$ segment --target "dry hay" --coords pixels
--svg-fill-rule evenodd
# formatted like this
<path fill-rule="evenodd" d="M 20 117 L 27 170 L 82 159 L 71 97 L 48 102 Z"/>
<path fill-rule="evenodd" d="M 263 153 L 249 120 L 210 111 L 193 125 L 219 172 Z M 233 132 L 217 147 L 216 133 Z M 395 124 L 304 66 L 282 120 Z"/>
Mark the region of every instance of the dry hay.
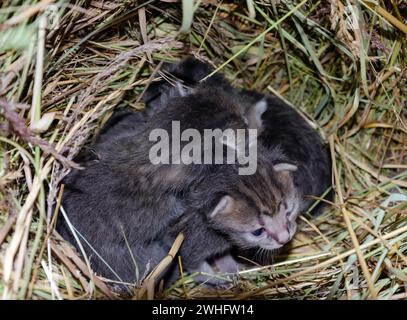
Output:
<path fill-rule="evenodd" d="M 185 276 L 168 291 L 154 293 L 161 298 L 197 298 L 362 299 L 370 298 L 403 299 L 407 297 L 406 253 L 407 245 L 407 124 L 406 120 L 407 6 L 404 1 L 376 1 L 377 6 L 363 0 L 307 1 L 242 1 L 238 4 L 228 1 L 201 1 L 193 15 L 194 4 L 187 0 L 182 4 L 176 1 L 43 1 L 4 0 L 0 6 L 0 292 L 2 298 L 35 299 L 69 299 L 114 298 L 102 279 L 90 274 L 86 263 L 52 230 L 54 223 L 49 205 L 60 199 L 59 182 L 73 164 L 71 160 L 81 147 L 91 139 L 113 111 L 123 107 L 143 108 L 140 99 L 146 85 L 154 76 L 160 61 L 174 61 L 186 54 L 191 54 L 210 62 L 236 86 L 278 95 L 294 106 L 312 122 L 329 144 L 333 158 L 335 202 L 324 214 L 315 219 L 305 213 L 301 218 L 301 227 L 289 250 L 280 254 L 272 266 L 254 266 L 242 272 L 234 287 L 226 291 L 208 292 Z"/>

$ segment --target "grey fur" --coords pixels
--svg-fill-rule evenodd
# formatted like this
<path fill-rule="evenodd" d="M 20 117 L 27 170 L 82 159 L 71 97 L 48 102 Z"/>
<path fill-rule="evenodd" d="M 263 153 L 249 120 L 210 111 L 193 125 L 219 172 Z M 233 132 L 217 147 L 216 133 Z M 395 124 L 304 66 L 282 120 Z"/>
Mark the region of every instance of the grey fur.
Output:
<path fill-rule="evenodd" d="M 216 75 L 203 82 L 199 82 L 212 68 L 191 59 L 187 59 L 178 64 L 165 66 L 165 71 L 181 79 L 183 85 L 193 88 L 185 91 L 161 81 L 152 85 L 145 94 L 146 110 L 136 113 L 126 109 L 114 114 L 102 130 L 93 145 L 77 158 L 86 170 L 72 170 L 64 180 L 65 188 L 62 204 L 74 226 L 109 264 L 125 283 L 137 281 L 133 257 L 136 261 L 140 275 L 145 274 L 148 264 L 152 268 L 166 255 L 174 239 L 179 232 L 184 232 L 186 238 L 181 248 L 180 255 L 187 270 L 195 270 L 208 259 L 227 254 L 233 246 L 252 247 L 256 244 L 246 242 L 242 236 L 243 227 L 258 228 L 257 216 L 264 206 L 272 217 L 282 210 L 276 204 L 285 202 L 287 196 L 292 202 L 308 193 L 317 194 L 329 186 L 327 177 L 330 172 L 329 162 L 319 138 L 312 128 L 298 120 L 299 115 L 280 101 L 270 97 L 266 98 L 268 109 L 259 113 L 255 109 L 254 122 L 247 116 L 254 105 L 265 96 L 232 88 L 221 75 Z M 152 165 L 148 158 L 148 152 L 154 142 L 147 141 L 151 129 L 162 128 L 170 132 L 171 123 L 176 120 L 181 121 L 181 129 L 194 128 L 201 132 L 206 129 L 246 128 L 265 124 L 260 138 L 258 171 L 255 175 L 246 177 L 237 175 L 237 165 Z M 238 205 L 251 211 L 217 216 L 213 220 L 207 217 L 220 200 L 226 194 L 231 195 Z M 114 274 L 97 258 L 89 247 L 85 245 L 85 250 L 91 257 L 92 267 L 97 273 L 114 279 Z M 300 167 L 294 174 L 296 189 L 292 187 L 292 172 L 281 172 L 275 172 L 272 165 L 288 161 Z M 75 244 L 69 229 L 62 219 L 58 219 L 57 228 L 64 238 Z M 164 275 L 169 284 L 179 276 L 176 263 Z M 298 152 L 288 152 L 294 147 L 290 137 L 299 141 Z M 282 135 L 278 138 L 270 133 L 276 128 Z M 278 147 L 283 150 L 284 155 L 277 151 Z M 131 249 L 129 253 L 125 238 Z M 310 204 L 303 201 L 305 208 Z"/>

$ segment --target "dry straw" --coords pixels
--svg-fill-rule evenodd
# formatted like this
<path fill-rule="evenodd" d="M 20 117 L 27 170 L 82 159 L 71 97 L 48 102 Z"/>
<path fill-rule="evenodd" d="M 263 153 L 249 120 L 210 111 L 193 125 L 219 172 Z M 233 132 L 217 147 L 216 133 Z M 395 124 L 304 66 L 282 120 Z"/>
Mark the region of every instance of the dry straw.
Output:
<path fill-rule="evenodd" d="M 223 290 L 209 291 L 203 286 L 194 284 L 187 273 L 169 289 L 155 292 L 157 275 L 173 260 L 175 253 L 186 240 L 180 235 L 168 256 L 157 266 L 153 266 L 145 281 L 130 290 L 131 296 L 138 298 L 186 298 L 351 299 L 407 299 L 407 269 L 407 88 L 406 5 L 404 1 L 319 0 L 243 1 L 240 5 L 232 1 L 126 1 L 44 0 L 40 1 L 4 0 L 0 7 L 0 296 L 5 299 L 107 299 L 121 298 L 111 291 L 116 281 L 101 278 L 93 273 L 88 262 L 53 230 L 56 217 L 52 210 L 54 203 L 59 207 L 62 191 L 60 181 L 75 164 L 72 159 L 83 146 L 90 141 L 114 110 L 124 107 L 142 109 L 140 97 L 163 61 L 174 61 L 188 53 L 212 64 L 237 86 L 277 95 L 295 107 L 322 134 L 332 154 L 335 201 L 317 218 L 304 213 L 300 220 L 301 227 L 290 248 L 275 256 L 273 265 L 262 266 L 251 264 L 239 273 L 239 279 Z"/>

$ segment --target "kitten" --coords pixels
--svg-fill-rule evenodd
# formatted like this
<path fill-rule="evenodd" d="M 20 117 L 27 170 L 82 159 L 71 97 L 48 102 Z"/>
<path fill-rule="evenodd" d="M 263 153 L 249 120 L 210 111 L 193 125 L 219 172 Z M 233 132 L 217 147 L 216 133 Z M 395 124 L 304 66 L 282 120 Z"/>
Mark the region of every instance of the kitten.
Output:
<path fill-rule="evenodd" d="M 301 200 L 293 183 L 292 173 L 297 167 L 282 162 L 281 155 L 277 152 L 269 153 L 264 151 L 258 160 L 258 169 L 255 174 L 242 176 L 232 173 L 237 168 L 225 166 L 218 171 L 208 175 L 202 183 L 194 186 L 185 202 L 186 213 L 174 224 L 170 228 L 166 237 L 168 244 L 180 232 L 184 232 L 185 240 L 181 247 L 179 254 L 184 267 L 188 272 L 203 271 L 211 274 L 215 273 L 207 261 L 215 257 L 215 264 L 219 267 L 217 258 L 224 258 L 234 246 L 240 249 L 271 250 L 280 248 L 291 240 L 296 231 L 296 220 Z M 237 264 L 230 255 L 227 264 L 222 266 L 220 272 L 237 272 Z M 215 286 L 223 283 L 215 278 L 200 277 L 195 279 Z M 172 268 L 166 276 L 169 284 L 180 276 L 176 268 Z M 278 162 L 273 165 L 274 160 Z"/>
<path fill-rule="evenodd" d="M 259 138 L 260 143 L 267 148 L 272 149 L 277 147 L 282 151 L 289 161 L 294 162 L 298 168 L 294 174 L 294 184 L 298 191 L 302 196 L 302 203 L 300 207 L 300 211 L 305 212 L 316 201 L 308 196 L 321 197 L 327 190 L 328 192 L 324 199 L 332 200 L 332 194 L 329 190 L 332 184 L 332 172 L 330 155 L 327 148 L 318 134 L 296 111 L 281 100 L 274 96 L 266 96 L 252 91 L 240 90 L 238 93 L 241 98 L 241 103 L 247 107 L 252 103 L 262 100 L 268 105 L 261 118 L 262 126 L 262 132 Z M 313 214 L 319 214 L 324 204 L 323 202 L 312 210 Z"/>
<path fill-rule="evenodd" d="M 291 109 L 286 120 L 273 119 L 281 128 L 281 137 L 273 140 L 274 133 L 269 137 L 266 133 L 274 128 L 272 123 L 264 125 L 264 116 L 270 109 L 270 101 L 253 93 L 239 92 L 230 86 L 221 75 L 216 75 L 201 83 L 197 81 L 210 71 L 210 67 L 195 60 L 187 59 L 178 64 L 166 66 L 170 73 L 183 79 L 191 88 L 178 84 L 170 86 L 162 82 L 152 84 L 145 96 L 146 110 L 140 113 L 125 110 L 115 114 L 107 123 L 86 155 L 85 170 L 73 170 L 64 180 L 65 188 L 62 205 L 75 228 L 88 241 L 84 245 L 94 270 L 105 277 L 118 278 L 126 282 L 134 282 L 149 270 L 147 266 L 153 267 L 166 255 L 175 236 L 181 231 L 187 236 L 179 252 L 188 271 L 201 270 L 209 271 L 207 259 L 223 255 L 234 245 L 243 248 L 261 248 L 267 250 L 278 248 L 290 241 L 296 230 L 295 221 L 300 209 L 305 207 L 304 195 L 309 189 L 301 179 L 309 174 L 307 164 L 313 159 L 305 153 L 304 158 L 286 152 L 292 146 L 287 138 L 292 132 L 284 128 L 287 123 L 296 123 L 298 115 Z M 227 166 L 198 164 L 186 165 L 180 164 L 152 165 L 148 156 L 153 144 L 148 138 L 152 130 L 161 128 L 171 132 L 172 121 L 180 121 L 181 129 L 194 128 L 201 132 L 206 129 L 223 129 L 256 128 L 261 132 L 260 139 L 265 146 L 260 146 L 258 168 L 254 176 L 238 176 L 236 165 Z M 58 219 L 57 228 L 66 239 L 76 244 L 66 223 Z M 172 281 L 177 278 L 177 268 L 173 265 L 164 276 Z M 316 134 L 313 129 L 303 126 L 310 139 Z M 278 146 L 292 158 L 287 159 L 277 151 Z M 298 174 L 297 165 L 305 167 L 304 173 Z M 138 278 L 135 270 L 134 259 L 138 267 Z M 301 139 L 304 150 L 310 150 Z M 97 251 L 104 261 L 93 252 Z"/>
<path fill-rule="evenodd" d="M 308 196 L 321 197 L 332 186 L 331 175 L 331 161 L 329 153 L 318 133 L 291 107 L 277 97 L 243 89 L 235 89 L 228 83 L 222 74 L 218 73 L 201 82 L 201 80 L 211 73 L 214 69 L 209 65 L 191 57 L 188 57 L 175 64 L 167 64 L 163 66 L 166 73 L 176 77 L 178 84 L 174 86 L 187 86 L 192 90 L 203 85 L 215 88 L 221 88 L 231 97 L 239 102 L 238 107 L 242 108 L 242 114 L 248 114 L 248 110 L 253 110 L 252 106 L 257 105 L 257 114 L 251 113 L 258 120 L 250 120 L 251 124 L 259 130 L 259 141 L 270 150 L 278 148 L 284 153 L 288 160 L 297 165 L 298 169 L 294 174 L 294 184 L 303 198 L 300 210 L 305 211 L 315 202 Z M 170 87 L 175 88 L 164 79 L 154 84 L 154 94 L 147 89 L 145 102 L 152 108 L 163 107 L 165 101 L 169 96 L 168 92 Z M 318 206 L 314 213 L 319 213 L 322 206 Z M 332 199 L 332 193 L 328 193 L 326 199 Z"/>
<path fill-rule="evenodd" d="M 260 134 L 259 141 L 268 150 L 280 149 L 286 155 L 286 162 L 293 162 L 299 168 L 293 173 L 295 193 L 300 200 L 299 206 L 294 212 L 303 211 L 308 210 L 314 201 L 310 196 L 320 197 L 331 187 L 331 162 L 329 153 L 318 134 L 296 111 L 281 100 L 273 96 L 268 96 L 252 91 L 234 89 L 219 72 L 204 81 L 199 81 L 205 77 L 214 70 L 211 66 L 192 58 L 187 58 L 177 63 L 164 65 L 164 70 L 166 74 L 176 78 L 178 82 L 168 83 L 165 79 L 154 83 L 152 93 L 147 90 L 145 100 L 148 106 L 152 108 L 163 108 L 170 97 L 169 91 L 181 86 L 186 90 L 193 90 L 203 85 L 215 88 L 222 88 L 229 96 L 238 101 L 237 107 L 242 109 L 241 113 L 247 115 L 249 126 L 259 129 Z M 311 210 L 313 214 L 319 214 L 324 204 L 323 202 Z M 256 255 L 257 248 L 243 253 L 251 258 Z M 247 112 L 253 105 L 257 106 L 255 112 Z M 328 200 L 332 199 L 332 191 L 324 197 Z M 192 250 L 183 256 L 190 257 Z M 203 231 L 201 233 L 207 235 L 209 231 Z M 294 220 L 291 224 L 296 225 Z M 192 244 L 197 243 L 192 240 Z"/>
<path fill-rule="evenodd" d="M 171 132 L 173 121 L 180 121 L 181 130 L 193 127 L 201 133 L 208 129 L 246 129 L 251 126 L 248 115 L 257 112 L 258 105 L 254 105 L 242 114 L 237 102 L 222 89 L 203 85 L 187 94 L 173 95 L 163 108 L 159 109 L 144 122 L 136 122 L 139 126 L 127 121 L 127 116 L 114 118 L 82 158 L 84 170 L 72 170 L 62 182 L 65 186 L 62 201 L 62 208 L 82 240 L 85 251 L 90 257 L 92 267 L 98 274 L 127 282 L 135 282 L 134 259 L 138 260 L 140 274 L 147 272 L 145 254 L 152 246 L 155 252 L 166 253 L 157 243 L 170 225 L 185 213 L 184 200 L 189 197 L 192 187 L 199 184 L 211 173 L 220 172 L 217 164 L 166 164 L 152 165 L 149 153 L 155 142 L 149 140 L 152 130 L 159 128 Z M 66 240 L 79 247 L 67 223 L 60 216 L 57 222 L 57 229 Z M 156 253 L 152 260 L 153 267 L 159 259 Z"/>

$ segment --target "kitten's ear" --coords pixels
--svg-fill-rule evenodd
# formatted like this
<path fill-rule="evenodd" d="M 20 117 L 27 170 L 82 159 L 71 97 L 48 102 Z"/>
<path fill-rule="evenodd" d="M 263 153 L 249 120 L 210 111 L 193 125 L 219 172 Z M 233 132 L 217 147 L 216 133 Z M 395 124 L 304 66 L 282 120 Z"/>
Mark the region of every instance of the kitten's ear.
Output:
<path fill-rule="evenodd" d="M 264 112 L 267 110 L 268 106 L 266 99 L 261 99 L 251 106 L 250 107 L 247 111 L 245 115 L 245 117 L 247 121 L 248 126 L 250 129 L 254 129 L 261 130 L 263 126 L 261 118 Z"/>
<path fill-rule="evenodd" d="M 171 100 L 172 98 L 181 97 L 187 96 L 193 92 L 193 88 L 190 88 L 177 81 L 175 84 L 168 83 L 164 80 L 160 81 L 161 82 L 152 83 L 146 91 L 143 96 L 143 101 L 150 110 L 155 111 L 159 111 L 165 108 Z"/>
<path fill-rule="evenodd" d="M 204 78 L 211 73 L 215 69 L 209 64 L 201 61 L 191 56 L 188 56 L 180 61 L 167 67 L 168 72 L 177 78 L 181 79 L 181 80 L 189 85 L 193 85 L 199 84 L 200 80 Z"/>
<path fill-rule="evenodd" d="M 289 171 L 293 172 L 297 170 L 298 168 L 295 164 L 283 162 L 282 163 L 278 163 L 273 165 L 273 167 L 276 172 Z"/>
<path fill-rule="evenodd" d="M 222 197 L 213 210 L 210 212 L 209 217 L 212 218 L 219 214 L 226 213 L 230 212 L 232 208 L 233 204 L 233 200 L 234 201 L 232 197 L 228 195 L 226 195 Z"/>

